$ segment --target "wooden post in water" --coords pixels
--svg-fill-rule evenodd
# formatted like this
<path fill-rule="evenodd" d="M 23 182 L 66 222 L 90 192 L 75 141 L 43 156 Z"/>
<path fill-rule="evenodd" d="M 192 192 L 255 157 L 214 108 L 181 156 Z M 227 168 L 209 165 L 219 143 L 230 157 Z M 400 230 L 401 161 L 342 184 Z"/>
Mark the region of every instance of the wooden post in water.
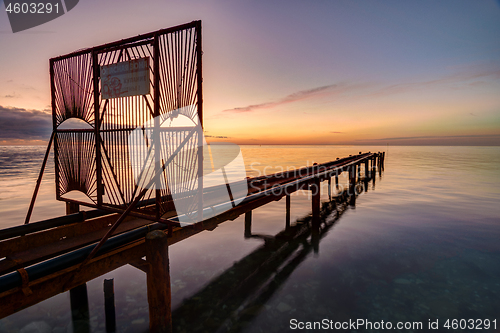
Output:
<path fill-rule="evenodd" d="M 70 290 L 70 301 L 72 317 L 73 329 L 73 333 L 90 333 L 89 310 L 87 290 L 87 286 L 85 283 Z"/>
<path fill-rule="evenodd" d="M 291 214 L 290 213 L 290 207 L 291 201 L 290 194 L 288 194 L 284 197 L 286 197 L 286 229 L 289 229 L 290 227 Z"/>
<path fill-rule="evenodd" d="M 331 201 L 332 197 L 331 182 L 331 178 L 332 177 L 328 178 L 328 193 L 329 201 Z"/>
<path fill-rule="evenodd" d="M 70 301 L 72 317 L 73 327 L 73 333 L 86 333 L 90 332 L 89 313 L 88 296 L 87 291 L 87 287 L 86 283 L 85 283 L 74 288 L 69 291 L 70 295 Z M 79 212 L 79 205 L 75 203 L 70 202 L 66 202 L 66 215 L 77 213 Z"/>
<path fill-rule="evenodd" d="M 318 228 L 320 223 L 320 179 L 318 178 L 314 178 L 311 185 L 310 186 L 312 197 L 312 223 L 313 229 Z"/>
<path fill-rule="evenodd" d="M 351 165 L 349 168 L 349 190 L 348 195 L 354 195 L 354 189 L 356 181 L 356 165 Z"/>
<path fill-rule="evenodd" d="M 249 211 L 245 213 L 245 224 L 244 237 L 246 238 L 250 238 L 252 234 L 251 230 L 252 216 L 252 211 Z"/>
<path fill-rule="evenodd" d="M 168 244 L 168 239 L 166 234 L 160 230 L 156 230 L 146 234 L 146 258 L 149 265 L 149 271 L 147 274 L 147 289 L 149 308 L 150 332 L 155 333 L 168 333 L 172 332 L 171 299 L 171 289 L 169 269 Z"/>
<path fill-rule="evenodd" d="M 336 190 L 340 189 L 339 188 L 339 184 L 338 173 L 338 168 L 336 171 L 335 180 Z"/>
<path fill-rule="evenodd" d="M 114 289 L 114 279 L 105 279 L 103 284 L 104 294 L 105 313 L 106 333 L 112 333 L 116 331 L 116 317 L 115 312 Z"/>
<path fill-rule="evenodd" d="M 374 185 L 375 185 L 376 171 L 375 167 L 376 163 L 376 156 L 377 155 L 373 156 L 371 163 L 371 176 L 373 184 Z"/>
<path fill-rule="evenodd" d="M 379 176 L 383 175 L 382 174 L 382 153 L 379 152 L 378 155 L 378 166 Z"/>

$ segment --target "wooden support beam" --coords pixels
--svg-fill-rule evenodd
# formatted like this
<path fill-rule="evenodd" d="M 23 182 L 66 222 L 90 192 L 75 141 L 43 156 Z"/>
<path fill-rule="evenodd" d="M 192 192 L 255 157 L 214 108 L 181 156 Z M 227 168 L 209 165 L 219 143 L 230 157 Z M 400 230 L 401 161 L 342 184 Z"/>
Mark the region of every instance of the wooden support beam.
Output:
<path fill-rule="evenodd" d="M 73 328 L 73 332 L 78 333 L 85 333 L 90 332 L 89 311 L 87 288 L 86 282 L 70 290 L 70 300 L 72 316 Z M 79 204 L 66 202 L 66 213 L 67 215 L 79 212 Z"/>
<path fill-rule="evenodd" d="M 376 155 L 374 155 L 374 157 L 372 159 L 372 169 L 371 173 L 373 185 L 375 185 L 376 171 Z"/>
<path fill-rule="evenodd" d="M 79 212 L 79 204 L 71 202 L 66 202 L 66 215 L 74 214 Z"/>
<path fill-rule="evenodd" d="M 331 182 L 331 178 L 332 177 L 328 178 L 328 194 L 329 200 L 330 202 L 332 197 Z"/>
<path fill-rule="evenodd" d="M 147 260 L 150 265 L 150 269 L 147 275 L 147 289 L 149 308 L 150 332 L 155 333 L 168 333 L 172 332 L 171 299 L 171 289 L 169 269 L 168 244 L 168 237 L 162 230 L 156 230 L 146 234 L 146 256 Z"/>
<path fill-rule="evenodd" d="M 318 227 L 319 227 L 320 221 L 320 181 L 318 178 L 314 178 L 312 183 L 310 187 L 312 196 L 312 222 L 313 228 Z"/>
<path fill-rule="evenodd" d="M 290 227 L 290 223 L 291 217 L 290 210 L 291 200 L 290 195 L 286 195 L 286 229 L 289 229 Z"/>
<path fill-rule="evenodd" d="M 105 279 L 103 283 L 104 296 L 105 312 L 106 332 L 111 333 L 116 331 L 116 318 L 115 311 L 114 288 L 114 279 Z"/>
<path fill-rule="evenodd" d="M 245 213 L 245 224 L 244 237 L 246 238 L 250 238 L 252 234 L 251 231 L 252 215 L 252 211 L 249 211 Z"/>
<path fill-rule="evenodd" d="M 70 290 L 70 300 L 72 317 L 73 329 L 73 333 L 90 333 L 89 308 L 88 300 L 87 287 L 86 282 Z"/>
<path fill-rule="evenodd" d="M 383 175 L 382 174 L 382 155 L 379 151 L 378 158 L 378 166 L 379 176 Z"/>

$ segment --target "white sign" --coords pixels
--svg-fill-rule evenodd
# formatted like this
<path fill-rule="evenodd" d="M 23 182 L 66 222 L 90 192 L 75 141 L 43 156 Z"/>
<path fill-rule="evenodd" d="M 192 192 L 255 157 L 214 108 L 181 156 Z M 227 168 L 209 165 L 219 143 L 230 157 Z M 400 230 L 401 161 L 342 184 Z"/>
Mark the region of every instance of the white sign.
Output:
<path fill-rule="evenodd" d="M 100 67 L 101 83 L 101 93 L 103 99 L 109 99 L 113 98 L 149 94 L 150 90 L 149 57 L 136 59 Z"/>

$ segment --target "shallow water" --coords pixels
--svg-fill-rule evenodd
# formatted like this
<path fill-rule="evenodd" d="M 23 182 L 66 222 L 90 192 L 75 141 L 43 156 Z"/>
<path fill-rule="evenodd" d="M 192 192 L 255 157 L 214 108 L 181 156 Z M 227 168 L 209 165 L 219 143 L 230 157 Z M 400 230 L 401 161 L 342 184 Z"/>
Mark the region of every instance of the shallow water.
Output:
<path fill-rule="evenodd" d="M 285 242 L 279 255 L 272 246 L 265 247 L 262 238 L 244 238 L 244 217 L 223 223 L 213 231 L 206 231 L 172 246 L 170 252 L 174 330 L 178 332 L 204 331 L 209 332 L 289 332 L 292 319 L 302 322 L 329 320 L 339 323 L 364 319 L 373 322 L 391 322 L 394 326 L 399 322 L 422 323 L 422 329 L 399 331 L 428 331 L 429 321 L 439 320 L 440 332 L 447 319 L 496 319 L 496 332 L 500 327 L 500 198 L 500 147 L 420 147 L 242 146 L 248 176 L 270 173 L 367 151 L 386 151 L 385 171 L 368 190 L 357 198 L 355 207 L 349 207 L 321 238 L 318 253 L 314 252 L 310 237 L 298 243 Z M 148 316 L 145 273 L 129 266 L 125 266 L 88 283 L 92 332 L 105 332 L 102 285 L 104 278 L 114 278 L 116 310 L 118 332 L 147 332 Z M 2 227 L 22 224 L 44 151 L 43 147 L 0 147 L 0 210 Z M 0 332 L 17 332 L 37 325 L 51 332 L 70 332 L 72 328 L 68 292 L 0 320 Z M 252 233 L 273 236 L 285 228 L 285 201 L 281 200 L 253 210 Z M 64 204 L 55 201 L 53 163 L 49 161 L 48 170 L 35 209 L 32 221 L 64 214 Z M 306 192 L 297 192 L 292 197 L 291 213 L 293 222 L 310 214 L 310 200 Z M 322 200 L 328 199 L 324 181 Z M 356 331 L 372 331 L 363 326 Z"/>

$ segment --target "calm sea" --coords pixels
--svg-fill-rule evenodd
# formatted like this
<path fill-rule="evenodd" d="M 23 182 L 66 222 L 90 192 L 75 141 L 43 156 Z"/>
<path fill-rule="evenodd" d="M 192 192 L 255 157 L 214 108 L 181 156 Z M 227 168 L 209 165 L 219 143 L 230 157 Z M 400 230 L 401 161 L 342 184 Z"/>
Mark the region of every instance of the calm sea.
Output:
<path fill-rule="evenodd" d="M 274 202 L 253 211 L 252 238 L 244 238 L 244 216 L 220 225 L 215 230 L 203 232 L 170 247 L 170 256 L 174 326 L 175 332 L 288 332 L 318 321 L 325 329 L 358 321 L 359 327 L 349 326 L 345 331 L 380 331 L 390 323 L 394 331 L 430 332 L 429 323 L 437 323 L 440 331 L 454 331 L 451 325 L 455 323 L 458 331 L 471 331 L 489 324 L 489 332 L 500 332 L 500 147 L 390 147 L 332 146 L 243 146 L 242 150 L 249 177 L 279 171 L 368 151 L 386 151 L 385 172 L 356 199 L 356 205 L 347 207 L 338 220 L 324 232 L 316 249 L 309 237 L 292 242 L 271 238 L 285 228 L 285 200 Z M 145 274 L 129 265 L 88 282 L 91 332 L 105 332 L 103 280 L 114 277 L 117 327 L 119 332 L 146 332 L 148 325 L 148 309 Z M 22 224 L 44 153 L 44 147 L 0 147 L 0 228 Z M 0 320 L 0 332 L 48 332 L 59 333 L 72 331 L 69 294 L 65 293 Z M 53 163 L 50 159 L 32 218 L 35 221 L 64 214 L 64 204 L 55 200 Z M 304 219 L 310 212 L 311 204 L 307 192 L 298 192 L 291 196 L 291 221 Z M 328 201 L 326 181 L 323 185 L 322 201 Z M 450 330 L 443 327 L 449 318 Z M 335 219 L 335 211 L 327 219 Z M 397 330 L 398 322 L 404 328 Z"/>

